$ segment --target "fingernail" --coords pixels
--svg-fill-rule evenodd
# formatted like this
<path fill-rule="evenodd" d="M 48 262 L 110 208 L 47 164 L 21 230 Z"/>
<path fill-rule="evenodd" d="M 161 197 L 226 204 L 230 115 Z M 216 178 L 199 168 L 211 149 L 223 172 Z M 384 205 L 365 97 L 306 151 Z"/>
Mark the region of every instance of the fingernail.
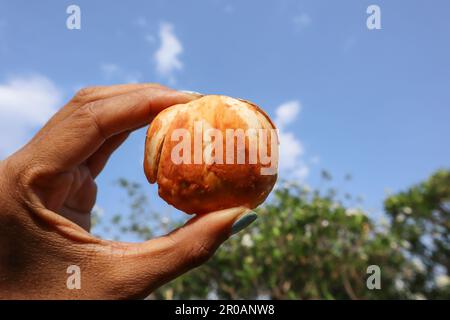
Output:
<path fill-rule="evenodd" d="M 205 95 L 194 91 L 184 90 L 179 90 L 180 92 L 185 93 L 191 95 L 193 95 L 197 97 L 201 97 Z"/>
<path fill-rule="evenodd" d="M 257 214 L 253 211 L 248 211 L 237 219 L 233 224 L 231 230 L 231 235 L 234 235 L 248 226 L 258 218 Z"/>

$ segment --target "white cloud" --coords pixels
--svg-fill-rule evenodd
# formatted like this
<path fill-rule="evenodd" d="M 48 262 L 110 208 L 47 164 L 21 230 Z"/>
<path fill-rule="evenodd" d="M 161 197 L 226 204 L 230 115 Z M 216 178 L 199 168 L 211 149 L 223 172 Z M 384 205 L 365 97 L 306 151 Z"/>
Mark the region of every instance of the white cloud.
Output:
<path fill-rule="evenodd" d="M 44 124 L 55 112 L 60 107 L 62 100 L 62 94 L 51 80 L 41 75 L 32 75 L 34 76 L 16 77 L 12 77 L 4 83 L 0 83 L 0 157 L 3 158 L 17 149 L 25 143 L 30 138 L 34 130 Z"/>
<path fill-rule="evenodd" d="M 280 157 L 282 160 L 282 164 L 287 168 L 294 168 L 297 163 L 297 159 L 303 156 L 304 152 L 303 144 L 301 142 L 292 132 L 287 132 L 284 130 L 280 129 L 279 133 L 280 139 L 280 143 L 283 147 L 280 148 Z"/>
<path fill-rule="evenodd" d="M 310 171 L 310 168 L 305 164 L 299 161 L 298 166 L 292 173 L 292 176 L 300 181 L 304 181 L 308 176 Z"/>
<path fill-rule="evenodd" d="M 293 100 L 294 101 L 289 101 L 282 104 L 276 108 L 275 116 L 275 122 L 279 130 L 280 149 L 279 162 L 279 166 L 280 176 L 288 178 L 288 179 L 293 178 L 300 180 L 304 180 L 309 173 L 309 167 L 303 162 L 304 148 L 300 139 L 296 136 L 294 132 L 287 130 L 287 126 L 295 122 L 301 110 L 301 105 L 299 101 Z"/>
<path fill-rule="evenodd" d="M 278 128 L 283 128 L 284 126 L 289 124 L 293 122 L 296 118 L 301 110 L 301 106 L 300 102 L 296 100 L 292 100 L 284 103 L 277 107 L 276 111 L 276 115 L 275 122 Z"/>
<path fill-rule="evenodd" d="M 175 82 L 174 72 L 183 69 L 183 64 L 179 58 L 179 56 L 183 51 L 183 47 L 180 41 L 175 34 L 173 25 L 169 23 L 161 23 L 159 31 L 159 37 L 161 42 L 160 46 L 154 55 L 154 60 L 155 58 L 157 72 L 164 77 L 168 78 L 170 82 Z"/>

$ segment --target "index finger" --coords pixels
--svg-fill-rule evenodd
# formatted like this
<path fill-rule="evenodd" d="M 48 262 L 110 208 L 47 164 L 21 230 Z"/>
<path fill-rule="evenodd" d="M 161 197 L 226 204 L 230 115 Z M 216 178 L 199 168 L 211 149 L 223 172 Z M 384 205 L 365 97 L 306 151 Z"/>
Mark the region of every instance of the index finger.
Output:
<path fill-rule="evenodd" d="M 55 114 L 52 117 L 36 135 L 34 138 L 35 139 L 42 135 L 53 126 L 62 121 L 72 113 L 76 111 L 79 107 L 92 101 L 105 99 L 145 88 L 156 88 L 172 90 L 157 83 L 137 83 L 135 84 L 123 84 L 107 86 L 99 86 L 87 87 L 79 90 L 69 102 Z"/>
<path fill-rule="evenodd" d="M 79 108 L 69 116 L 46 132 L 39 142 L 39 158 L 44 164 L 49 163 L 54 168 L 65 170 L 83 162 L 98 149 L 107 138 L 125 131 L 131 131 L 150 123 L 154 116 L 164 109 L 175 104 L 186 103 L 194 99 L 192 95 L 175 91 L 158 88 L 146 88 L 125 94 L 91 102 Z"/>

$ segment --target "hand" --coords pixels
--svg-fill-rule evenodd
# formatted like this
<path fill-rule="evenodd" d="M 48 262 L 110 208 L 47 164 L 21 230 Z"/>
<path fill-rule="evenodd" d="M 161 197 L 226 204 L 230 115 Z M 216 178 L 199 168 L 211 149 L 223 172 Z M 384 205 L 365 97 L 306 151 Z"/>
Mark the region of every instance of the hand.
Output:
<path fill-rule="evenodd" d="M 110 156 L 125 140 L 130 132 L 149 123 L 156 114 L 165 108 L 175 104 L 188 102 L 196 97 L 154 84 L 135 84 L 83 89 L 57 113 L 49 121 L 26 146 L 0 163 L 0 298 L 39 298 L 60 299 L 75 298 L 90 299 L 143 298 L 158 287 L 185 272 L 205 262 L 230 235 L 232 228 L 238 230 L 255 218 L 247 216 L 242 221 L 234 223 L 247 212 L 245 208 L 235 208 L 195 217 L 182 227 L 165 236 L 137 244 L 109 241 L 96 238 L 90 234 L 90 213 L 95 203 L 97 190 L 95 179 L 104 167 Z M 67 268 L 72 265 L 79 266 L 81 273 L 81 289 L 69 290 L 66 283 L 68 277 Z"/>

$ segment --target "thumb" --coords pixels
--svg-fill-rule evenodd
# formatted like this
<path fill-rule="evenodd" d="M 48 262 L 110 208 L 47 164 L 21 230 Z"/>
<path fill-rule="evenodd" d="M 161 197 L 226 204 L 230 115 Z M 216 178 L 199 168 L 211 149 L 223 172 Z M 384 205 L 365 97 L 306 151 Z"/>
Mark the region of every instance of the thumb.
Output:
<path fill-rule="evenodd" d="M 138 298 L 145 297 L 155 289 L 184 273 L 206 262 L 214 253 L 219 246 L 232 235 L 243 229 L 256 220 L 257 216 L 253 211 L 243 207 L 238 207 L 214 212 L 194 217 L 181 227 L 162 237 L 138 244 L 129 244 L 124 252 L 113 253 L 113 265 L 120 268 L 114 272 L 121 292 L 129 298 Z"/>

